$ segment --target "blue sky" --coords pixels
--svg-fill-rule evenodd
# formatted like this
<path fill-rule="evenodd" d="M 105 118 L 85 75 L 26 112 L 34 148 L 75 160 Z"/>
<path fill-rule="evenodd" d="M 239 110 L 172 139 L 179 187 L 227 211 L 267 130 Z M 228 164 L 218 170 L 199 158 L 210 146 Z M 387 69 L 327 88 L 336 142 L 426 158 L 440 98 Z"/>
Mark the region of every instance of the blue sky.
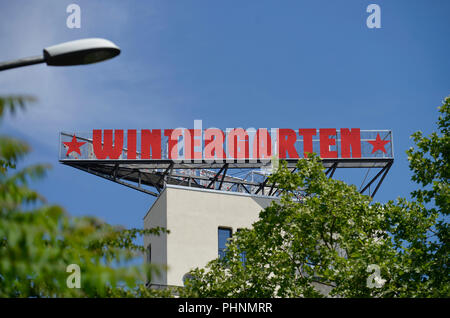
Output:
<path fill-rule="evenodd" d="M 394 131 L 395 163 L 374 199 L 381 202 L 407 195 L 416 186 L 411 182 L 405 150 L 412 146 L 411 134 L 419 129 L 428 134 L 434 130 L 438 114 L 437 109 L 444 97 L 450 94 L 450 34 L 450 1 L 385 1 L 333 0 L 283 1 L 265 0 L 227 1 L 173 0 L 169 1 L 57 0 L 0 0 L 0 61 L 40 54 L 43 47 L 70 40 L 88 37 L 103 37 L 111 40 L 122 48 L 121 56 L 107 62 L 79 67 L 56 68 L 39 65 L 2 72 L 0 76 L 0 94 L 26 93 L 36 96 L 40 102 L 30 106 L 27 112 L 3 119 L 1 132 L 24 138 L 34 150 L 25 163 L 45 162 L 54 165 L 46 179 L 32 185 L 52 203 L 61 204 L 73 215 L 94 214 L 113 224 L 122 224 L 128 227 L 141 227 L 143 216 L 154 201 L 153 197 L 65 166 L 58 163 L 58 131 L 90 131 L 94 128 L 158 128 L 193 127 L 193 119 L 203 119 L 203 127 L 256 127 L 323 128 L 359 127 L 363 129 L 390 129 Z M 366 8 L 371 2 L 381 6 L 381 29 L 369 29 L 366 25 Z M 81 29 L 66 28 L 66 8 L 71 2 L 81 6 Z M 349 171 L 336 171 L 335 177 L 343 178 Z"/>

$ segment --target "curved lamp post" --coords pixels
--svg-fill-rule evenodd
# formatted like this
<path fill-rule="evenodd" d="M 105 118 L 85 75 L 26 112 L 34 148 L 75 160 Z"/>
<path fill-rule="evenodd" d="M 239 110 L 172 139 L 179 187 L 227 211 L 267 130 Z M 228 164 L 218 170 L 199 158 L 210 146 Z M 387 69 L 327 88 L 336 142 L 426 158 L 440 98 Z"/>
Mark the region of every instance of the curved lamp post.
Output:
<path fill-rule="evenodd" d="M 106 60 L 114 57 L 120 54 L 120 48 L 110 41 L 105 39 L 97 38 L 87 38 L 89 39 L 84 39 L 67 42 L 48 47 L 43 50 L 43 55 L 41 56 L 30 57 L 2 63 L 0 63 L 0 71 L 30 65 L 42 63 L 53 66 L 65 66 L 89 64 Z"/>

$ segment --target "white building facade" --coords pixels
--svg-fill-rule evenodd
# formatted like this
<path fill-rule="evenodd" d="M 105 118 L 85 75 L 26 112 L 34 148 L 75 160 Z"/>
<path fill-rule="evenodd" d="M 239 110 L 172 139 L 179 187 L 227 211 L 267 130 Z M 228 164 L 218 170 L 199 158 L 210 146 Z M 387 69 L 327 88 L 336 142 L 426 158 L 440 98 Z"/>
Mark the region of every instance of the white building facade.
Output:
<path fill-rule="evenodd" d="M 237 192 L 221 191 L 171 185 L 167 185 L 144 217 L 144 228 L 162 227 L 168 229 L 170 233 L 163 233 L 159 236 L 151 235 L 144 237 L 144 244 L 147 249 L 147 262 L 163 267 L 161 275 L 157 277 L 152 277 L 149 283 L 151 287 L 158 288 L 169 286 L 183 286 L 183 279 L 190 270 L 197 267 L 203 267 L 210 261 L 218 257 L 227 235 L 233 235 L 237 230 L 250 227 L 258 219 L 260 211 L 269 205 L 276 197 L 246 194 Z"/>

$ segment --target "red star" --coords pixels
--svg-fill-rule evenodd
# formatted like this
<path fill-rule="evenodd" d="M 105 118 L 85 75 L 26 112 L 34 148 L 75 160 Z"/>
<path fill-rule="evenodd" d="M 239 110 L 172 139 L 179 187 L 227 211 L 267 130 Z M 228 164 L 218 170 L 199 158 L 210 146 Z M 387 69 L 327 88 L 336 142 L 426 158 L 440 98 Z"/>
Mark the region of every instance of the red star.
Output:
<path fill-rule="evenodd" d="M 366 141 L 369 142 L 373 147 L 372 154 L 379 150 L 380 150 L 384 153 L 387 153 L 384 147 L 386 146 L 384 145 L 390 142 L 388 139 L 387 141 L 381 140 L 379 133 L 378 132 L 376 139 L 377 140 L 370 141 Z"/>
<path fill-rule="evenodd" d="M 67 145 L 68 149 L 66 155 L 67 156 L 72 152 L 77 152 L 81 157 L 81 154 L 80 147 L 86 143 L 87 142 L 78 142 L 76 136 L 74 135 L 71 142 L 63 142 L 66 147 Z"/>

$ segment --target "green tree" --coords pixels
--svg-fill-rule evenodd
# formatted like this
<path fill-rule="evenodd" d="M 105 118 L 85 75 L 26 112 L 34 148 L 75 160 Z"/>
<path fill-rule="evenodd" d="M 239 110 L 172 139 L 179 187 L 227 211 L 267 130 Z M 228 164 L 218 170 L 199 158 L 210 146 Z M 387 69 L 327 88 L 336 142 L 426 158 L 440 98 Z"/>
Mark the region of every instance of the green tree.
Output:
<path fill-rule="evenodd" d="M 422 187 L 412 192 L 412 196 L 423 208 L 423 213 L 434 221 L 429 229 L 428 236 L 414 241 L 416 253 L 414 260 L 418 262 L 425 261 L 427 265 L 423 273 L 430 279 L 426 279 L 427 287 L 431 290 L 436 291 L 436 295 L 441 295 L 438 291 L 443 291 L 448 297 L 450 293 L 450 285 L 448 264 L 449 260 L 449 227 L 448 220 L 450 209 L 450 189 L 449 185 L 450 171 L 450 96 L 444 100 L 443 105 L 439 108 L 440 114 L 437 124 L 439 132 L 433 132 L 429 137 L 424 137 L 420 131 L 411 135 L 418 149 L 412 148 L 407 151 L 410 169 L 413 173 L 412 179 Z"/>
<path fill-rule="evenodd" d="M 355 186 L 348 185 L 340 181 L 327 178 L 319 158 L 313 155 L 310 159 L 298 161 L 296 173 L 291 173 L 283 162 L 277 172 L 270 177 L 270 181 L 275 183 L 284 190 L 279 202 L 275 201 L 260 213 L 259 220 L 253 224 L 252 229 L 239 230 L 227 246 L 225 258 L 213 260 L 204 268 L 193 270 L 181 295 L 195 297 L 319 297 L 328 296 L 353 297 L 450 297 L 448 257 L 449 155 L 449 97 L 439 109 L 441 113 L 438 123 L 439 133 L 434 133 L 427 139 L 420 132 L 413 135 L 418 149 L 407 150 L 414 181 L 419 183 L 420 188 L 412 193 L 412 202 L 402 198 L 383 204 L 372 202 L 369 197 L 359 193 Z M 380 271 L 378 276 L 370 265 L 375 265 Z M 301 193 L 300 197 L 293 192 Z"/>
<path fill-rule="evenodd" d="M 158 274 L 160 269 L 152 265 L 129 265 L 129 262 L 142 254 L 143 247 L 134 243 L 139 235 L 158 235 L 165 229 L 155 228 L 146 230 L 134 229 L 126 229 L 108 224 L 94 217 L 71 217 L 59 206 L 47 204 L 44 198 L 28 186 L 29 180 L 43 177 L 48 167 L 44 165 L 28 166 L 18 171 L 17 164 L 29 151 L 29 146 L 22 141 L 6 136 L 0 136 L 0 297 L 136 297 L 169 296 L 170 292 L 160 292 L 147 289 L 143 284 L 147 276 Z M 7 110 L 13 113 L 19 107 L 23 108 L 25 103 L 34 101 L 32 97 L 13 96 L 0 98 L 0 119 Z M 81 288 L 68 288 L 67 281 L 71 273 L 65 272 L 69 264 L 77 264 L 81 270 Z"/>

